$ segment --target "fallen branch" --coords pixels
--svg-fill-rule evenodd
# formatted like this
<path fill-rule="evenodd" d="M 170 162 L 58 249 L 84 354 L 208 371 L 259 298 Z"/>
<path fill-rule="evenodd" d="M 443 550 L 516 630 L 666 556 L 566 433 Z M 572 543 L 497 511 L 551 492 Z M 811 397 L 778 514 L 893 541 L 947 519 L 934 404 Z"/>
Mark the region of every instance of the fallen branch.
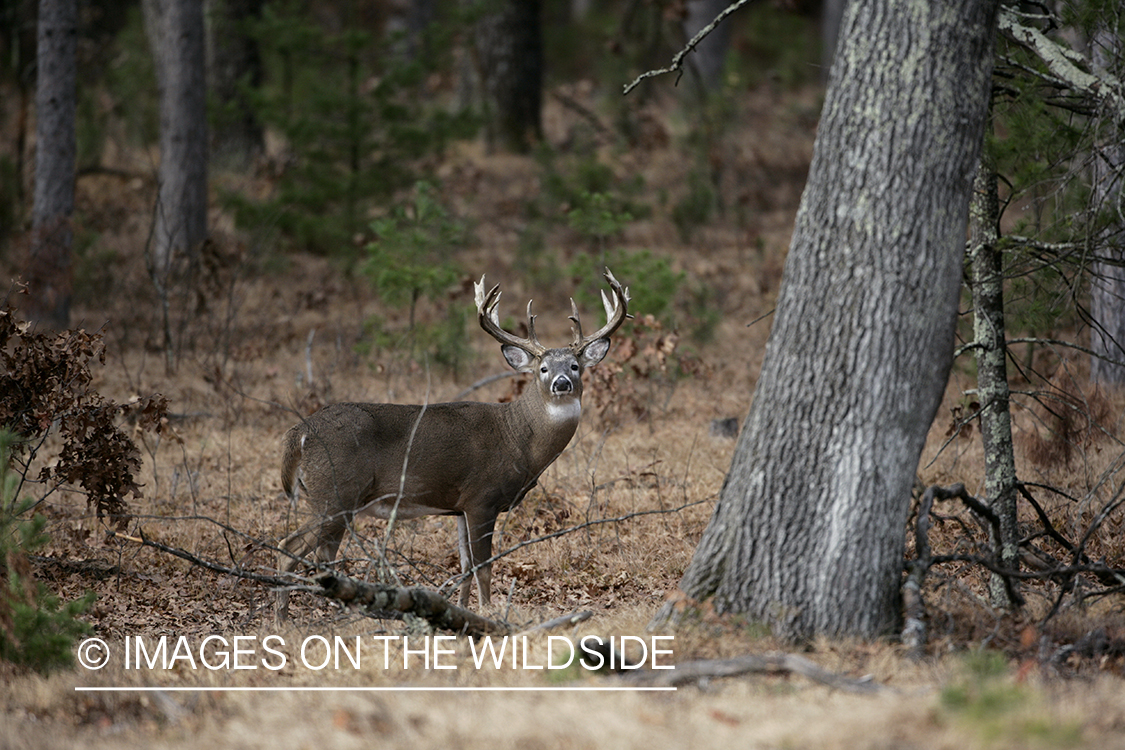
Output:
<path fill-rule="evenodd" d="M 206 560 L 184 550 L 147 539 L 141 531 L 142 536 L 136 537 L 120 533 L 111 533 L 109 537 L 128 541 L 164 552 L 216 573 L 220 573 L 277 587 L 286 587 L 291 581 L 287 578 L 283 578 L 278 576 L 255 573 L 240 567 L 234 568 Z"/>
<path fill-rule="evenodd" d="M 523 630 L 518 633 L 520 635 L 555 629 L 561 627 L 572 627 L 591 618 L 594 612 L 587 610 L 562 616 L 530 627 Z"/>
<path fill-rule="evenodd" d="M 695 660 L 676 665 L 674 670 L 648 670 L 624 673 L 621 680 L 632 685 L 667 687 L 677 686 L 717 677 L 734 677 L 754 673 L 776 674 L 781 673 L 799 674 L 811 680 L 845 692 L 864 694 L 874 694 L 884 688 L 869 677 L 853 679 L 824 669 L 810 660 L 794 654 L 778 652 L 759 655 L 749 655 L 723 660 Z"/>
<path fill-rule="evenodd" d="M 436 628 L 470 636 L 511 634 L 517 629 L 508 624 L 487 619 L 471 611 L 452 604 L 443 596 L 432 590 L 419 587 L 407 588 L 368 583 L 333 573 L 323 573 L 314 580 L 317 585 L 288 573 L 285 577 L 259 574 L 239 567 L 230 567 L 204 559 L 185 550 L 160 543 L 147 538 L 115 533 L 112 537 L 164 552 L 210 571 L 276 587 L 306 591 L 362 608 L 367 614 L 386 619 L 399 619 L 408 614 L 424 619 Z M 586 611 L 560 617 L 526 629 L 520 632 L 538 631 L 579 623 L 593 615 Z M 294 586 L 293 580 L 305 581 Z"/>
<path fill-rule="evenodd" d="M 487 635 L 506 635 L 512 633 L 513 628 L 507 624 L 487 619 L 471 611 L 452 604 L 444 597 L 434 591 L 419 587 L 408 588 L 368 583 L 345 576 L 330 573 L 319 576 L 314 580 L 322 587 L 322 595 L 347 604 L 357 606 L 368 612 L 409 614 L 423 619 L 436 628 L 476 637 Z"/>

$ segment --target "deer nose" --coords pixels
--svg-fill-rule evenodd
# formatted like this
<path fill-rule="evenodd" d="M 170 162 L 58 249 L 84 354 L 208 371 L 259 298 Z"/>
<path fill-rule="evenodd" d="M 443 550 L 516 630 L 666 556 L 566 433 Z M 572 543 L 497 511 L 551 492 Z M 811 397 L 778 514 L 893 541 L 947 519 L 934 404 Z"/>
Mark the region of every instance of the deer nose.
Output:
<path fill-rule="evenodd" d="M 568 393 L 573 391 L 573 385 L 570 379 L 563 375 L 559 375 L 553 382 L 551 386 L 552 393 Z"/>

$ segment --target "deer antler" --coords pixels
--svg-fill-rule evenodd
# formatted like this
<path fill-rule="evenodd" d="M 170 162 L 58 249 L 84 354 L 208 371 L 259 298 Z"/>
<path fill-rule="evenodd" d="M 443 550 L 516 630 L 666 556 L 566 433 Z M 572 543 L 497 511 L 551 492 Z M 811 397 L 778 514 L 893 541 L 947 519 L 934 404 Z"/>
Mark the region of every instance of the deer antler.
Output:
<path fill-rule="evenodd" d="M 630 298 L 628 288 L 622 286 L 613 275 L 609 268 L 605 268 L 604 276 L 610 285 L 614 298 L 612 304 L 604 289 L 600 292 L 607 319 L 607 324 L 588 336 L 583 337 L 577 306 L 571 298 L 572 312 L 570 318 L 574 335 L 574 341 L 571 345 L 571 349 L 579 353 L 596 340 L 609 337 L 623 323 L 626 318 L 631 318 L 627 311 L 627 305 Z"/>
<path fill-rule="evenodd" d="M 504 330 L 499 324 L 498 304 L 501 293 L 497 284 L 486 295 L 484 291 L 484 275 L 481 280 L 474 283 L 475 300 L 478 311 L 478 316 L 481 327 L 501 344 L 514 346 L 527 352 L 537 358 L 547 350 L 537 339 L 534 324 L 535 316 L 531 313 L 532 301 L 528 302 L 527 310 L 529 338 L 521 338 Z"/>

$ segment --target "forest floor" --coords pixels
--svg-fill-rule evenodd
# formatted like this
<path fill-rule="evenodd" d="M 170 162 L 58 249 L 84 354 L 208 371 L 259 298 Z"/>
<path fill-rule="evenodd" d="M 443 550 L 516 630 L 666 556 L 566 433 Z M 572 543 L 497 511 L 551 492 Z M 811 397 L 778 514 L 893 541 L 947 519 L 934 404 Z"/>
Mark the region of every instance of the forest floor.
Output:
<path fill-rule="evenodd" d="M 1048 583 L 1031 586 L 1026 611 L 1010 617 L 987 606 L 985 577 L 971 566 L 949 565 L 928 584 L 930 642 L 922 660 L 910 659 L 898 642 L 815 641 L 800 654 L 834 673 L 878 686 L 872 693 L 854 694 L 789 673 L 711 679 L 663 692 L 621 691 L 621 678 L 581 668 L 548 669 L 548 652 L 589 635 L 657 640 L 660 664 L 789 650 L 751 622 L 711 615 L 675 631 L 648 631 L 651 616 L 674 593 L 720 490 L 736 442 L 711 423 L 746 415 L 768 337 L 769 319 L 815 133 L 819 91 L 781 92 L 767 85 L 748 92 L 735 123 L 715 138 L 704 156 L 725 208 L 682 239 L 667 209 L 683 196 L 698 161 L 684 145 L 690 126 L 667 102 L 640 106 L 641 137 L 625 145 L 595 129 L 594 148 L 620 184 L 640 173 L 645 187 L 630 199 L 653 209 L 607 241 L 615 247 L 651 250 L 685 274 L 676 298 L 677 327 L 645 319 L 645 309 L 619 333 L 607 361 L 590 373 L 580 433 L 521 506 L 501 519 L 501 549 L 574 527 L 575 531 L 521 547 L 494 565 L 492 615 L 522 627 L 585 609 L 594 616 L 571 628 L 529 635 L 515 662 L 477 664 L 470 640 L 440 641 L 421 624 L 368 619 L 309 594 L 294 595 L 291 623 L 275 625 L 267 586 L 210 571 L 129 540 L 109 540 L 79 493 L 59 490 L 43 505 L 53 542 L 34 562 L 36 576 L 66 599 L 92 588 L 99 597 L 86 617 L 109 648 L 109 664 L 40 676 L 0 665 L 0 747 L 346 747 L 525 748 L 722 746 L 793 748 L 1125 747 L 1125 693 L 1120 596 L 1076 606 L 1044 619 L 1059 591 Z M 469 325 L 470 353 L 454 372 L 367 341 L 368 320 L 400 321 L 404 313 L 384 306 L 361 273 L 324 257 L 269 252 L 233 230 L 230 219 L 216 207 L 208 275 L 180 320 L 183 345 L 167 367 L 157 306 L 145 279 L 143 253 L 155 185 L 148 170 L 123 158 L 112 170 L 80 180 L 79 212 L 97 238 L 81 269 L 75 324 L 104 331 L 108 355 L 95 374 L 98 390 L 119 401 L 158 392 L 170 399 L 169 427 L 160 438 L 136 430 L 144 461 L 128 535 L 152 539 L 221 565 L 269 571 L 272 545 L 299 519 L 279 487 L 280 437 L 300 417 L 332 401 L 434 402 L 451 399 L 478 380 L 506 369 L 493 341 Z M 475 241 L 457 256 L 466 276 L 441 304 L 418 303 L 420 322 L 472 304 L 470 281 L 484 273 L 506 291 L 501 315 L 521 316 L 525 299 L 534 295 L 542 340 L 566 341 L 570 295 L 595 293 L 603 281 L 560 273 L 566 261 L 598 249 L 566 225 L 551 227 L 534 257 L 519 245 L 528 221 L 522 207 L 542 192 L 542 165 L 530 158 L 490 155 L 471 142 L 454 147 L 439 170 L 441 195 L 458 215 L 472 219 Z M 1015 415 L 1021 477 L 1063 488 L 1078 502 L 1047 505 L 1059 527 L 1073 533 L 1111 498 L 1122 448 L 1112 433 L 1086 434 L 1065 461 L 1050 453 L 1042 415 L 1029 408 Z M 979 495 L 983 476 L 982 450 L 971 423 L 954 428 L 974 386 L 971 363 L 958 362 L 919 468 L 919 486 L 962 482 Z M 401 522 L 389 544 L 398 577 L 407 584 L 446 585 L 458 568 L 454 524 L 445 517 Z M 563 154 L 598 107 L 588 87 L 548 98 L 547 141 Z M 341 569 L 360 578 L 377 574 L 362 550 L 383 539 L 384 523 L 364 520 L 341 552 Z M 934 531 L 934 548 L 949 551 L 973 544 L 973 520 L 949 507 Z M 1119 513 L 1090 552 L 1121 567 Z M 1072 390 L 1086 388 L 1083 362 L 1060 357 L 1049 369 Z M 476 388 L 468 399 L 510 398 L 514 379 Z M 262 179 L 219 174 L 214 180 L 228 189 L 262 190 Z M 137 638 L 150 658 L 163 637 L 171 665 L 138 664 Z M 351 650 L 320 666 L 336 637 Z M 1125 402 L 1118 394 L 1097 393 L 1113 415 Z M 110 687 L 160 690 L 87 691 Z"/>

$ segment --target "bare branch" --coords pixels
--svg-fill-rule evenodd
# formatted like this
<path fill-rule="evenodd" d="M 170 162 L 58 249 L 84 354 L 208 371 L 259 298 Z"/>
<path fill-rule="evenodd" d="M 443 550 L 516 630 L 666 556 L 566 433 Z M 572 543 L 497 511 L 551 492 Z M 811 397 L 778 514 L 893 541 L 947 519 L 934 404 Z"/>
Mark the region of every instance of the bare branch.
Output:
<path fill-rule="evenodd" d="M 595 526 L 626 521 L 636 517 L 651 515 L 659 515 L 677 513 L 688 508 L 708 502 L 714 498 L 713 496 L 705 499 L 685 503 L 674 508 L 637 511 L 623 515 L 609 518 L 595 519 L 537 537 L 523 541 L 494 555 L 473 567 L 468 571 L 457 576 L 444 583 L 440 588 L 444 589 L 446 585 L 455 584 L 472 576 L 476 571 L 524 547 L 552 539 Z"/>
<path fill-rule="evenodd" d="M 655 70 L 650 70 L 641 74 L 632 82 L 624 87 L 623 95 L 627 95 L 645 79 L 673 72 L 678 72 L 676 84 L 682 75 L 684 61 L 687 55 L 729 15 L 752 0 L 738 0 L 720 13 L 712 22 L 702 28 L 686 45 L 683 49 L 674 56 L 671 63 L 668 67 Z"/>
<path fill-rule="evenodd" d="M 408 588 L 369 583 L 344 576 L 330 573 L 319 576 L 316 581 L 322 587 L 324 596 L 349 604 L 356 605 L 369 612 L 411 614 L 427 621 L 436 628 L 475 637 L 486 635 L 508 635 L 514 629 L 506 624 L 487 619 L 467 609 L 454 605 L 435 591 L 419 587 Z"/>
<path fill-rule="evenodd" d="M 998 21 L 1000 31 L 1014 41 L 1035 53 L 1044 63 L 1053 78 L 1052 83 L 1077 91 L 1105 105 L 1116 125 L 1121 126 L 1125 123 L 1125 88 L 1120 80 L 1104 69 L 1083 70 L 1083 66 L 1093 67 L 1082 55 L 1053 41 L 1037 28 L 1024 25 L 1016 11 L 1009 7 L 1001 7 Z"/>

